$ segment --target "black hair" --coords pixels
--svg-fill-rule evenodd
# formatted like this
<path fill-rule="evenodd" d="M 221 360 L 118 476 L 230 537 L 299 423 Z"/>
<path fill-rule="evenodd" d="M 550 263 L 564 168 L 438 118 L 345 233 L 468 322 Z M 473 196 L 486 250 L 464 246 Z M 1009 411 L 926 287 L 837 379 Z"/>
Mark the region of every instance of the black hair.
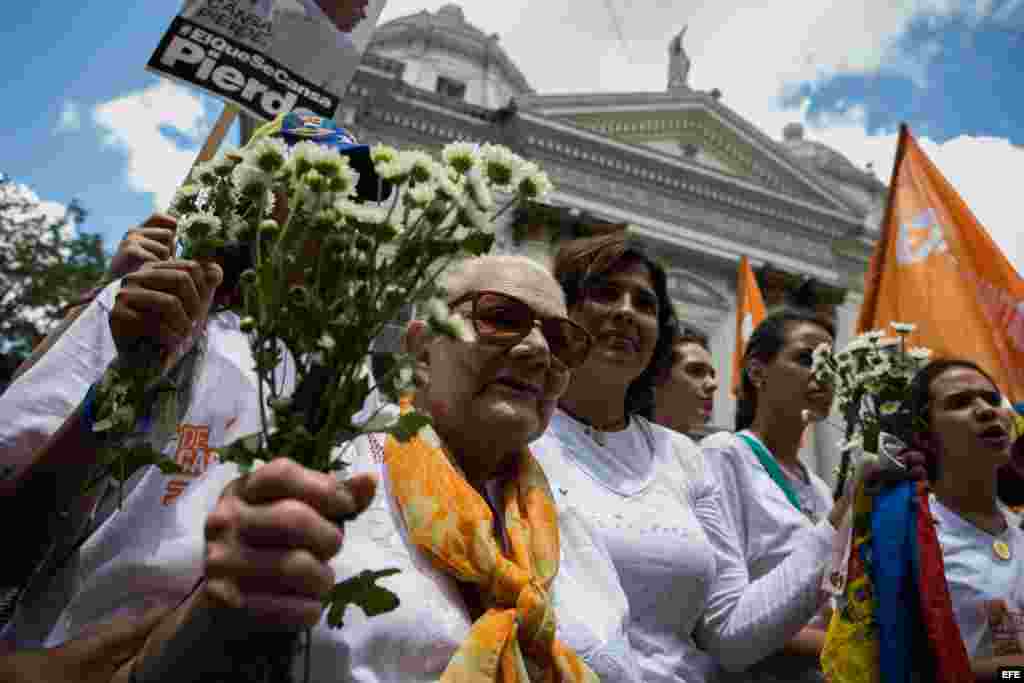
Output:
<path fill-rule="evenodd" d="M 926 456 L 926 469 L 929 481 L 934 482 L 940 474 L 940 465 L 937 445 L 930 430 L 931 385 L 940 376 L 949 370 L 956 368 L 965 368 L 974 370 L 986 378 L 995 387 L 999 387 L 991 376 L 975 362 L 960 358 L 942 358 L 933 360 L 927 364 L 916 373 L 910 384 L 908 397 L 906 401 L 910 419 L 906 421 L 902 429 L 892 428 L 892 432 L 912 447 L 922 451 Z"/>
<path fill-rule="evenodd" d="M 614 271 L 629 261 L 638 261 L 648 268 L 658 302 L 658 334 L 652 358 L 646 369 L 628 386 L 625 401 L 626 416 L 637 414 L 652 420 L 654 412 L 654 388 L 658 379 L 671 370 L 679 323 L 668 291 L 666 271 L 641 246 L 630 241 L 623 232 L 567 241 L 560 249 L 555 257 L 554 274 L 565 294 L 567 307 L 571 310 L 583 301 L 588 287 L 611 275 Z"/>
<path fill-rule="evenodd" d="M 756 417 L 757 405 L 756 389 L 749 375 L 746 367 L 748 359 L 755 358 L 767 363 L 775 359 L 786 343 L 789 329 L 793 324 L 810 323 L 823 327 L 834 339 L 836 332 L 832 323 L 820 315 L 808 309 L 791 307 L 785 307 L 770 314 L 756 327 L 747 343 L 743 357 L 742 380 L 737 403 L 735 424 L 737 431 L 749 428 Z"/>

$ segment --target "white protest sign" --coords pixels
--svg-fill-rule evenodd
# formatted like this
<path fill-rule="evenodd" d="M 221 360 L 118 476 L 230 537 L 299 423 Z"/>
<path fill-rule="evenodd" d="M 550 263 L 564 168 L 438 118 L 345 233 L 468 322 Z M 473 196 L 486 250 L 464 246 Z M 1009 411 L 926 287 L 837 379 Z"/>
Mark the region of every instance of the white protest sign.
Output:
<path fill-rule="evenodd" d="M 180 12 L 173 20 L 147 65 L 148 69 L 167 77 L 196 86 L 266 121 L 295 108 L 306 108 L 323 117 L 333 117 L 351 79 L 386 0 L 186 0 Z"/>

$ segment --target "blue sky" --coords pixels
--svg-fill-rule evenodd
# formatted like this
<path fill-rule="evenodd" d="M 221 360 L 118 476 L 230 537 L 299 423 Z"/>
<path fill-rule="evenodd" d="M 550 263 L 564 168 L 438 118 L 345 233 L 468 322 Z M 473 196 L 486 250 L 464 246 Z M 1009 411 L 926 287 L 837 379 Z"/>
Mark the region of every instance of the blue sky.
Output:
<path fill-rule="evenodd" d="M 816 0 L 799 9 L 781 9 L 735 0 L 719 0 L 715 3 L 657 0 L 640 3 L 613 0 L 616 16 L 603 12 L 579 12 L 579 0 L 462 1 L 467 19 L 487 32 L 499 31 L 501 43 L 538 92 L 662 90 L 665 82 L 666 44 L 684 22 L 690 25 L 685 44 L 694 64 L 690 83 L 699 89 L 721 88 L 725 103 L 778 139 L 786 122 L 804 121 L 809 137 L 833 146 L 860 166 L 871 162 L 884 181 L 888 179 L 899 121 L 908 121 L 927 152 L 953 182 L 1020 271 L 1024 269 L 1024 248 L 1016 238 L 1016 205 L 1024 141 L 1024 0 L 920 0 L 913 3 L 872 0 L 856 3 Z M 179 3 L 86 1 L 68 4 L 62 13 L 17 2 L 6 8 L 0 56 L 9 67 L 0 127 L 5 153 L 0 170 L 33 188 L 43 199 L 66 202 L 78 197 L 92 213 L 83 229 L 101 233 L 110 246 L 172 194 L 221 107 L 217 101 L 150 76 L 143 67 Z M 389 0 L 382 19 L 438 7 L 439 1 Z"/>

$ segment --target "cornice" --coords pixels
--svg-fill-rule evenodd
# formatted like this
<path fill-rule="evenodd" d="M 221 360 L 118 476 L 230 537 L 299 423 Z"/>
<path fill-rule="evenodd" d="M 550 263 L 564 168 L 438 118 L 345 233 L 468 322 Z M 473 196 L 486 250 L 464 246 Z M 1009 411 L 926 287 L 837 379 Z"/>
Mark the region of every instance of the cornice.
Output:
<path fill-rule="evenodd" d="M 836 212 L 759 186 L 724 173 L 656 151 L 623 143 L 574 127 L 521 113 L 519 117 L 535 126 L 534 130 L 524 129 L 519 138 L 526 154 L 535 149 L 536 155 L 567 161 L 584 167 L 588 165 L 640 185 L 657 187 L 664 192 L 723 203 L 736 209 L 797 225 L 808 231 L 835 238 L 860 227 L 862 219 L 853 214 Z"/>
<path fill-rule="evenodd" d="M 848 200 L 839 194 L 791 156 L 781 143 L 768 136 L 756 126 L 707 93 L 693 90 L 677 94 L 636 92 L 632 93 L 601 93 L 577 95 L 538 95 L 516 99 L 524 109 L 534 110 L 546 116 L 562 116 L 587 113 L 661 112 L 703 110 L 716 115 L 739 136 L 760 152 L 817 192 L 820 196 L 832 204 L 848 210 L 852 208 Z"/>

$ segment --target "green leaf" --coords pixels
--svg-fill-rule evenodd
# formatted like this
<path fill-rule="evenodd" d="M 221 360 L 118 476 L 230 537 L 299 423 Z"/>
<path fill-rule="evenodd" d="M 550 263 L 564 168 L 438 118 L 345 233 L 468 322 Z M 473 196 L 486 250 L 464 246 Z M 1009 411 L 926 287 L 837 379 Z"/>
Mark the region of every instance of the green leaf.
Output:
<path fill-rule="evenodd" d="M 489 252 L 491 247 L 495 244 L 495 235 L 482 232 L 475 232 L 462 241 L 462 248 L 474 256 L 480 256 Z"/>
<path fill-rule="evenodd" d="M 401 416 L 395 425 L 394 425 L 385 432 L 395 437 L 398 441 L 403 443 L 409 441 L 418 433 L 420 429 L 431 424 L 431 420 L 427 415 L 416 412 L 410 412 Z"/>
<path fill-rule="evenodd" d="M 345 609 L 351 604 L 360 607 L 367 617 L 373 617 L 392 611 L 400 605 L 399 597 L 390 590 L 375 584 L 379 579 L 400 573 L 400 569 L 387 569 L 377 571 L 367 570 L 335 585 L 325 603 L 329 608 L 327 622 L 333 628 L 342 628 Z"/>

